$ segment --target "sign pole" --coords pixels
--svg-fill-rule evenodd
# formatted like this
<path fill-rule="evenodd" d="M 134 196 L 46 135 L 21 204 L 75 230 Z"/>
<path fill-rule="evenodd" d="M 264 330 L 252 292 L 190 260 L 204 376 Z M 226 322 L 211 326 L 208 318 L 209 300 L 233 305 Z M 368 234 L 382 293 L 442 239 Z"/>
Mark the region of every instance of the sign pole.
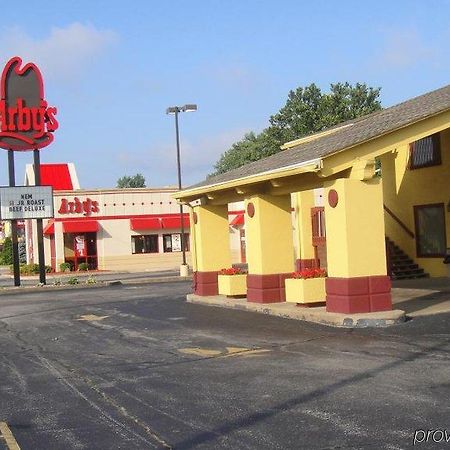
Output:
<path fill-rule="evenodd" d="M 20 270 L 19 251 L 18 247 L 17 224 L 17 220 L 11 220 L 12 242 L 13 263 L 14 277 L 14 285 L 19 287 L 21 283 L 20 278 Z M 8 158 L 9 180 L 9 186 L 14 188 L 15 184 L 15 173 L 14 154 L 14 150 L 8 150 Z"/>
<path fill-rule="evenodd" d="M 37 240 L 38 248 L 39 270 L 39 275 L 40 283 L 44 285 L 46 284 L 45 258 L 44 250 L 43 233 L 43 220 L 40 218 L 36 219 L 37 227 Z M 40 160 L 40 154 L 38 149 L 33 149 L 34 162 L 35 186 L 41 186 Z"/>

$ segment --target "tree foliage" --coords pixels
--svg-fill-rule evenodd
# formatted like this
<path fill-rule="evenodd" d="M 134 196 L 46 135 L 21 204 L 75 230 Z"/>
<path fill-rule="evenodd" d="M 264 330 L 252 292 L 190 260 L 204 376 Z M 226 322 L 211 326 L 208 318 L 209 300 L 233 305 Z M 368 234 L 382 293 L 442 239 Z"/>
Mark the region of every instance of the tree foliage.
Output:
<path fill-rule="evenodd" d="M 118 179 L 117 182 L 117 187 L 120 188 L 145 188 L 146 186 L 145 179 L 143 175 L 139 173 L 135 174 L 137 175 L 131 176 L 124 176 Z"/>
<path fill-rule="evenodd" d="M 10 237 L 6 237 L 3 244 L 2 249 L 0 253 L 0 264 L 5 265 L 9 265 L 13 263 L 13 251 L 12 240 Z"/>
<path fill-rule="evenodd" d="M 279 152 L 282 144 L 313 133 L 319 132 L 338 124 L 370 113 L 381 109 L 381 104 L 379 100 L 380 88 L 372 88 L 363 83 L 350 84 L 346 82 L 331 84 L 329 93 L 323 93 L 319 87 L 314 84 L 304 87 L 299 87 L 294 91 L 290 91 L 285 105 L 274 115 L 270 117 L 269 126 L 259 134 L 251 133 L 246 134 L 243 139 L 233 144 L 230 149 L 223 153 L 215 166 L 215 174 L 223 173 L 248 163 Z"/>

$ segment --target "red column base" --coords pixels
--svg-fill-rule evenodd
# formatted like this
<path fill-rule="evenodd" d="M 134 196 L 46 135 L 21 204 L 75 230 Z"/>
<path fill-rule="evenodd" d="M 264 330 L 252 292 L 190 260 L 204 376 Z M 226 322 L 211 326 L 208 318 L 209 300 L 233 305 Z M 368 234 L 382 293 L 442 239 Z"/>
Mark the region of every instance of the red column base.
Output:
<path fill-rule="evenodd" d="M 286 301 L 285 292 L 285 279 L 290 277 L 292 273 L 282 273 L 280 274 L 259 275 L 251 274 L 247 274 L 247 301 L 257 303 L 271 303 L 284 302 Z"/>
<path fill-rule="evenodd" d="M 295 267 L 296 265 L 296 271 L 300 271 L 306 269 L 312 268 L 316 268 L 320 267 L 320 266 L 319 262 L 315 259 L 297 259 L 296 262 Z"/>
<path fill-rule="evenodd" d="M 210 272 L 194 272 L 193 277 L 193 290 L 194 294 L 201 296 L 207 296 L 218 295 L 218 271 L 212 271 Z"/>
<path fill-rule="evenodd" d="M 387 276 L 369 276 L 365 277 L 339 278 L 330 277 L 326 278 L 326 310 L 329 312 L 346 313 L 351 314 L 392 310 L 391 289 L 391 279 Z"/>

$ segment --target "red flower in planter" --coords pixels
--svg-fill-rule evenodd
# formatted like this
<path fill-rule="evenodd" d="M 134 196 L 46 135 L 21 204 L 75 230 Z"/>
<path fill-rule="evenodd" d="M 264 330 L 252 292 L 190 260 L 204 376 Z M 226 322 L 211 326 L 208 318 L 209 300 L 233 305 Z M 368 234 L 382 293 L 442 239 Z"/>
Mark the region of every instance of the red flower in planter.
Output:
<path fill-rule="evenodd" d="M 237 275 L 246 274 L 246 272 L 239 268 L 235 268 L 233 267 L 231 268 L 224 268 L 219 271 L 219 275 Z"/>
<path fill-rule="evenodd" d="M 300 279 L 304 279 L 317 278 L 326 277 L 327 275 L 325 269 L 317 268 L 307 268 L 309 269 L 304 269 L 300 271 L 292 273 L 291 278 Z"/>

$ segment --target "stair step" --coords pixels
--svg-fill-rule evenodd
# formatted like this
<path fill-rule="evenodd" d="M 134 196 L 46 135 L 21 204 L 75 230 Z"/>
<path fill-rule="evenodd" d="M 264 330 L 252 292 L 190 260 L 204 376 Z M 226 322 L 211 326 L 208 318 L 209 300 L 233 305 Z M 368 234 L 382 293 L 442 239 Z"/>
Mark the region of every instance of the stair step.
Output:
<path fill-rule="evenodd" d="M 422 278 L 426 278 L 430 275 L 427 273 L 414 262 L 403 250 L 387 237 L 386 238 L 386 246 L 391 269 L 391 279 L 394 280 Z"/>
<path fill-rule="evenodd" d="M 412 262 L 406 263 L 402 263 L 398 264 L 394 263 L 392 265 L 392 270 L 398 271 L 399 270 L 410 270 L 419 269 L 419 266 L 411 261 Z"/>
<path fill-rule="evenodd" d="M 411 279 L 428 278 L 429 276 L 429 274 L 428 273 L 424 273 L 422 274 L 413 276 L 409 275 L 392 275 L 391 279 L 394 280 Z"/>

